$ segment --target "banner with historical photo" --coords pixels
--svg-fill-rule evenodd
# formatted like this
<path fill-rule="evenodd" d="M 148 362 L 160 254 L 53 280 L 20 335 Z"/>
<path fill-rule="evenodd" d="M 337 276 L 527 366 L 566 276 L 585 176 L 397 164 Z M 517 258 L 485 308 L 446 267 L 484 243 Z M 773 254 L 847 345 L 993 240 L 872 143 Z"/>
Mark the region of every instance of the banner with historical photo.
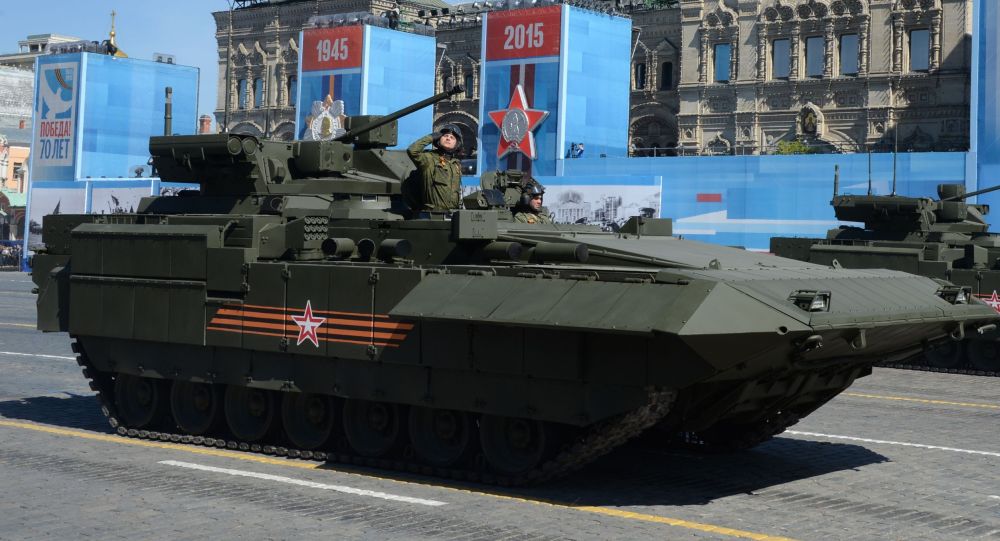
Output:
<path fill-rule="evenodd" d="M 631 216 L 659 217 L 661 202 L 661 183 L 659 177 L 642 184 L 599 184 L 564 184 L 551 181 L 545 186 L 544 203 L 555 223 L 566 223 L 595 225 L 606 231 L 617 231 Z"/>
<path fill-rule="evenodd" d="M 119 181 L 115 183 L 103 183 L 99 185 L 93 185 L 91 189 L 89 213 L 97 214 L 134 213 L 138 207 L 140 200 L 151 195 L 152 186 L 148 183 L 144 185 L 126 181 Z"/>
<path fill-rule="evenodd" d="M 74 176 L 77 136 L 77 119 L 80 78 L 80 68 L 79 55 L 39 56 L 37 66 L 34 117 L 34 133 L 31 160 L 32 164 L 31 179 L 41 181 L 72 180 Z M 77 58 L 77 61 L 66 61 L 67 57 Z"/>
<path fill-rule="evenodd" d="M 59 187 L 47 188 L 34 185 L 31 191 L 28 212 L 27 234 L 25 235 L 26 245 L 25 253 L 32 247 L 41 244 L 43 216 L 55 214 L 77 214 L 85 212 L 86 194 L 86 184 L 80 183 L 78 187 L 69 188 Z"/>

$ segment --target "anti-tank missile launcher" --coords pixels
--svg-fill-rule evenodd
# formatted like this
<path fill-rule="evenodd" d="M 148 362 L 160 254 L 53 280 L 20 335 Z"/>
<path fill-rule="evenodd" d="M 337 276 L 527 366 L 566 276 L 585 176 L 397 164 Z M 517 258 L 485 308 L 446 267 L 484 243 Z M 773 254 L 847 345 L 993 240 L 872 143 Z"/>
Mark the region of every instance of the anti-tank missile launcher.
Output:
<path fill-rule="evenodd" d="M 992 328 L 997 315 L 986 305 L 958 299 L 934 280 L 893 271 L 838 269 L 669 237 L 669 221 L 636 217 L 614 235 L 586 226 L 513 223 L 506 192 L 518 189 L 515 172 L 487 176 L 482 191 L 467 198 L 468 208 L 448 213 L 412 213 L 402 195 L 414 168 L 403 152 L 392 150 L 394 123 L 371 118 L 347 120 L 348 132 L 337 141 L 271 142 L 234 134 L 152 138 L 151 151 L 162 180 L 199 182 L 199 191 L 145 199 L 136 214 L 48 216 L 44 223 L 44 244 L 34 258 L 39 330 L 71 333 L 79 359 L 114 427 L 123 435 L 222 446 L 321 460 L 348 461 L 500 483 L 538 482 L 565 474 L 652 427 L 708 444 L 745 447 L 760 443 L 816 409 L 880 363 L 909 357 L 932 345 Z"/>

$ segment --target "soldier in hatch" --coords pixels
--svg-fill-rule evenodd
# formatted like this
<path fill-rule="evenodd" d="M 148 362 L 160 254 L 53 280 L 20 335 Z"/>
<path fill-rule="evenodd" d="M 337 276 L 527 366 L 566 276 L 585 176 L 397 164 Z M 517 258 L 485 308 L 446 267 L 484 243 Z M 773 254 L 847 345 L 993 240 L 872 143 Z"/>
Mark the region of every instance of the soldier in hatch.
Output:
<path fill-rule="evenodd" d="M 522 193 L 517 205 L 514 210 L 514 222 L 534 224 L 534 223 L 549 224 L 553 222 L 543 205 L 544 187 L 535 180 L 528 180 L 526 184 L 522 189 Z"/>
<path fill-rule="evenodd" d="M 461 199 L 461 168 L 462 142 L 460 129 L 453 124 L 446 124 L 436 133 L 422 137 L 409 146 L 406 152 L 417 168 L 421 182 L 421 199 L 416 210 L 445 211 L 459 208 Z M 433 149 L 425 150 L 427 144 L 433 144 Z"/>

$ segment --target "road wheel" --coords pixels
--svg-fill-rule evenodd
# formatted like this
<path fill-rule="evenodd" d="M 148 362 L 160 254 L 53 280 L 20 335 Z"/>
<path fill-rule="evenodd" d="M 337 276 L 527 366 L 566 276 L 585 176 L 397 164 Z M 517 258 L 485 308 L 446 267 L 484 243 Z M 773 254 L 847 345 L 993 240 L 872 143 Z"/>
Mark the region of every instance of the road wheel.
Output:
<path fill-rule="evenodd" d="M 468 413 L 442 409 L 419 407 L 410 407 L 408 424 L 410 441 L 417 456 L 427 464 L 440 467 L 447 467 L 455 465 L 468 455 L 472 446 L 472 423 Z"/>
<path fill-rule="evenodd" d="M 276 402 L 272 392 L 265 390 L 230 385 L 226 388 L 225 397 L 225 417 L 229 428 L 235 438 L 244 442 L 256 442 L 265 438 L 272 430 L 275 424 L 275 417 Z"/>
<path fill-rule="evenodd" d="M 943 369 L 949 369 L 956 368 L 962 365 L 965 359 L 963 344 L 958 341 L 949 341 L 939 346 L 925 352 L 925 358 L 928 364 L 933 367 Z"/>
<path fill-rule="evenodd" d="M 218 388 L 212 384 L 181 381 L 174 381 L 171 388 L 170 397 L 171 412 L 176 425 L 185 433 L 193 435 L 203 435 L 212 431 L 217 427 L 222 417 L 221 412 L 221 398 Z"/>
<path fill-rule="evenodd" d="M 968 344 L 967 353 L 971 364 L 975 369 L 990 372 L 1000 372 L 1000 342 L 993 340 L 971 340 Z"/>
<path fill-rule="evenodd" d="M 282 421 L 287 438 L 295 447 L 306 450 L 315 450 L 324 446 L 330 438 L 337 415 L 334 399 L 330 396 L 308 393 L 297 393 L 285 392 L 282 402 Z"/>
<path fill-rule="evenodd" d="M 554 434 L 549 424 L 535 420 L 487 415 L 482 415 L 480 422 L 480 441 L 483 453 L 490 467 L 496 472 L 507 475 L 519 475 L 538 467 L 549 454 L 554 442 Z"/>
<path fill-rule="evenodd" d="M 348 399 L 344 405 L 343 420 L 345 435 L 350 446 L 356 453 L 368 457 L 382 457 L 387 455 L 394 449 L 401 438 L 401 424 L 399 406 L 390 403 Z"/>
<path fill-rule="evenodd" d="M 115 402 L 119 418 L 127 428 L 146 428 L 158 421 L 163 410 L 164 401 L 160 380 L 123 374 L 118 374 L 115 379 Z"/>

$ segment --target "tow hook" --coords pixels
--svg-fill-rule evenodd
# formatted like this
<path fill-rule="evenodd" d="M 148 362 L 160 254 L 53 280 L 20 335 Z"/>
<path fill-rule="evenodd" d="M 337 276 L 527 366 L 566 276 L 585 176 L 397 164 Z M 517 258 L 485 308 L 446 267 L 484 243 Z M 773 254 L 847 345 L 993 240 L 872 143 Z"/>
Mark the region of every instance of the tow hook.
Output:
<path fill-rule="evenodd" d="M 817 333 L 804 338 L 799 345 L 799 352 L 804 354 L 821 348 L 823 347 L 823 337 Z"/>
<path fill-rule="evenodd" d="M 959 323 L 956 327 L 950 334 L 951 339 L 955 341 L 960 341 L 965 338 L 965 334 L 964 323 Z"/>

